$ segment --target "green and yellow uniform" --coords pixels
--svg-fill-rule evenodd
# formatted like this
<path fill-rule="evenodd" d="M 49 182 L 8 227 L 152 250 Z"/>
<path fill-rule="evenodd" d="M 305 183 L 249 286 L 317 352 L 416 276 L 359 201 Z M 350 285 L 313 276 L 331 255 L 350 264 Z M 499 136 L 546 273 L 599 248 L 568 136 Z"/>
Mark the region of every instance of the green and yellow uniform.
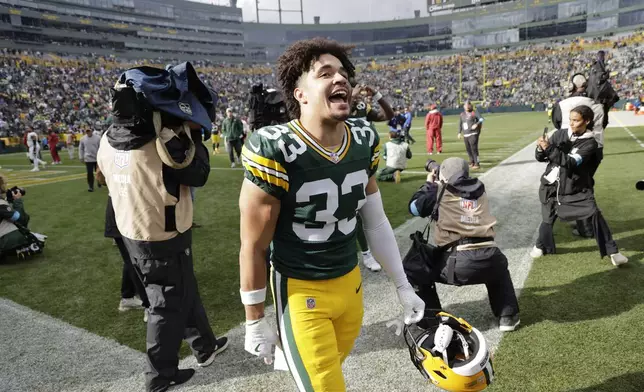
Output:
<path fill-rule="evenodd" d="M 321 145 L 295 120 L 283 125 L 265 127 L 249 136 L 241 153 L 246 178 L 280 201 L 281 207 L 272 244 L 272 266 L 271 277 L 276 303 L 280 337 L 290 369 L 300 390 L 345 390 L 341 364 L 349 353 L 360 330 L 362 318 L 362 293 L 356 246 L 356 214 L 366 201 L 366 184 L 378 168 L 380 150 L 379 137 L 365 120 L 352 119 L 345 122 L 345 132 L 342 143 L 336 150 L 330 150 Z"/>
<path fill-rule="evenodd" d="M 372 110 L 373 110 L 370 104 L 360 101 L 355 104 L 350 115 L 350 118 L 355 119 L 360 119 L 367 123 L 372 129 L 375 133 L 376 129 L 374 123 L 367 120 L 367 117 Z"/>

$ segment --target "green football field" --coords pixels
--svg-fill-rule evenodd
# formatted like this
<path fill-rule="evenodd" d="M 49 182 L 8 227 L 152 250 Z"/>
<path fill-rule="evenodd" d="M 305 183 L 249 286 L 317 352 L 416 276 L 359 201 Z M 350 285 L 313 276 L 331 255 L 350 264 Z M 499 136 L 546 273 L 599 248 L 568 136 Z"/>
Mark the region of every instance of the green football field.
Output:
<path fill-rule="evenodd" d="M 606 133 L 605 159 L 597 174 L 597 199 L 620 247 L 630 259 L 629 265 L 617 269 L 596 256 L 596 246 L 593 241 L 573 237 L 567 224 L 559 224 L 554 228 L 560 254 L 535 261 L 520 297 L 522 326 L 517 332 L 506 334 L 494 356 L 497 379 L 491 391 L 516 391 L 517 384 L 527 391 L 642 391 L 644 383 L 644 345 L 638 336 L 644 321 L 643 259 L 644 251 L 644 192 L 633 193 L 635 180 L 644 178 L 644 150 L 621 128 L 610 128 Z M 12 184 L 26 187 L 25 206 L 31 216 L 30 229 L 50 236 L 44 254 L 27 262 L 0 265 L 0 296 L 141 351 L 145 350 L 145 325 L 140 311 L 120 312 L 116 309 L 120 298 L 121 258 L 112 241 L 103 237 L 106 188 L 88 194 L 84 166 L 61 151 L 63 163 L 32 174 L 25 153 L 0 156 L 0 170 Z M 237 203 L 242 177 L 241 169 L 231 169 L 224 148 L 220 154 L 211 158 L 212 171 L 207 185 L 196 193 L 195 221 L 203 226 L 194 230 L 194 263 L 203 302 L 215 332 L 221 334 L 244 321 L 238 291 L 239 216 Z M 480 144 L 481 174 L 538 138 L 547 122 L 545 112 L 487 115 Z M 380 184 L 387 214 L 394 228 L 408 220 L 407 201 L 424 180 L 423 169 L 426 159 L 424 131 L 416 128 L 413 133 L 418 141 L 412 148 L 414 155 L 400 184 Z M 443 133 L 443 154 L 432 156 L 438 161 L 451 156 L 466 157 L 463 141 L 456 138 L 457 117 L 446 117 Z M 644 141 L 644 126 L 629 131 Z M 381 138 L 387 138 L 385 126 L 380 126 Z M 422 126 L 422 119 L 415 119 L 416 126 Z"/>

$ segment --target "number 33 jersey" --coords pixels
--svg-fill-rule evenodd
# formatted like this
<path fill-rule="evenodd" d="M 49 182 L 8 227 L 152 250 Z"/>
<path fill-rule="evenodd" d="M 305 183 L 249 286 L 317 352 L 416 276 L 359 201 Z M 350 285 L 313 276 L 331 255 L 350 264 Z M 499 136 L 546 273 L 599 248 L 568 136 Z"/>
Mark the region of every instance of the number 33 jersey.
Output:
<path fill-rule="evenodd" d="M 333 279 L 344 275 L 357 266 L 356 231 L 356 213 L 366 201 L 366 186 L 370 177 L 376 172 L 379 162 L 380 147 L 378 134 L 372 130 L 367 122 L 359 119 L 350 119 L 345 122 L 345 132 L 341 146 L 333 151 L 325 148 L 306 132 L 298 119 L 283 125 L 264 127 L 249 136 L 242 150 L 242 160 L 245 170 L 245 177 L 263 190 L 281 201 L 281 208 L 271 248 L 273 266 L 282 275 L 293 278 L 307 280 Z"/>

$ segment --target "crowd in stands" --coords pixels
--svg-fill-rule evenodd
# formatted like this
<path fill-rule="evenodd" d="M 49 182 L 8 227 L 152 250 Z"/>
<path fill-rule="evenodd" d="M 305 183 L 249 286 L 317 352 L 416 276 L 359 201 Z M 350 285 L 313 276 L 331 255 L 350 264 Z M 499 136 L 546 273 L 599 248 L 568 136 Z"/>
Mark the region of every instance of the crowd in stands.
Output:
<path fill-rule="evenodd" d="M 635 98 L 643 94 L 644 70 L 641 66 L 644 59 L 644 32 L 636 33 L 608 39 L 578 40 L 500 49 L 478 50 L 448 56 L 406 57 L 372 60 L 358 64 L 358 81 L 369 85 L 383 94 L 396 106 L 423 109 L 433 102 L 444 108 L 458 107 L 463 100 L 484 101 L 489 106 L 529 105 L 535 103 L 553 103 L 564 95 L 563 83 L 568 82 L 571 75 L 587 69 L 600 48 L 606 51 L 613 85 L 621 98 Z M 90 56 L 83 58 L 61 57 L 57 55 L 28 52 L 13 52 L 5 49 L 0 54 L 0 136 L 23 133 L 25 124 L 32 124 L 41 130 L 48 128 L 63 132 L 80 131 L 87 127 L 102 131 L 110 122 L 109 90 L 121 72 L 130 67 L 144 64 L 119 62 L 115 59 Z M 222 116 L 228 106 L 241 115 L 247 110 L 248 97 L 252 85 L 262 83 L 266 86 L 276 86 L 273 68 L 266 64 L 217 64 L 196 61 L 195 65 L 204 81 L 220 94 Z M 163 66 L 172 60 L 145 63 Z"/>

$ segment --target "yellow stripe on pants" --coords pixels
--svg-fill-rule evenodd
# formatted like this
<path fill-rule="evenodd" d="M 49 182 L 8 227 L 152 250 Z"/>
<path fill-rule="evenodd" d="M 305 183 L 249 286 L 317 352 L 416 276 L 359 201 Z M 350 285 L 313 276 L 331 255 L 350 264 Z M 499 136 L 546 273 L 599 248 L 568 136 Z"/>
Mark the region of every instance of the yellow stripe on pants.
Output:
<path fill-rule="evenodd" d="M 277 312 L 280 338 L 290 371 L 300 392 L 341 392 L 346 390 L 341 365 L 349 354 L 360 331 L 363 313 L 362 283 L 359 269 L 357 265 L 352 271 L 341 277 L 335 279 L 314 281 L 288 278 L 272 270 L 272 283 Z"/>

